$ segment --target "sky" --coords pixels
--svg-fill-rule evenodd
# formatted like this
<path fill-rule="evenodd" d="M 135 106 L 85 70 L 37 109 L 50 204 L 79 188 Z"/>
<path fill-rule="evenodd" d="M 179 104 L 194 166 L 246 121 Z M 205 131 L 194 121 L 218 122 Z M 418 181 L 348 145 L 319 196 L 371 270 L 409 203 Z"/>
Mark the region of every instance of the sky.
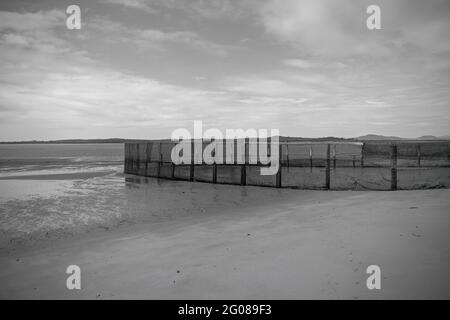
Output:
<path fill-rule="evenodd" d="M 279 129 L 280 134 L 286 136 L 319 137 L 323 136 L 354 137 L 370 133 L 414 138 L 423 135 L 450 135 L 450 0 L 369 0 L 157 0 L 25 1 L 0 1 L 0 141 L 84 138 L 168 138 L 176 128 L 186 128 L 193 132 L 193 120 L 202 120 L 205 128 L 232 129 Z M 81 7 L 81 29 L 69 30 L 66 26 L 66 7 L 75 3 Z M 368 30 L 366 9 L 373 3 L 381 8 L 381 30 Z"/>

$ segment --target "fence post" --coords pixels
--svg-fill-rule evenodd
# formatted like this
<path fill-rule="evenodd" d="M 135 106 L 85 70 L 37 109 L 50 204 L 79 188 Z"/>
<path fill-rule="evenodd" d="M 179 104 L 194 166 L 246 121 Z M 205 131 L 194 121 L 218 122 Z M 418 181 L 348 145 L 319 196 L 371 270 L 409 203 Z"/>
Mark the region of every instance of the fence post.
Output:
<path fill-rule="evenodd" d="M 171 179 L 175 179 L 175 165 L 172 161 L 171 166 L 172 166 L 171 171 Z"/>
<path fill-rule="evenodd" d="M 191 139 L 191 155 L 190 172 L 190 181 L 194 181 L 194 150 L 194 139 Z"/>
<path fill-rule="evenodd" d="M 161 146 L 162 148 L 162 144 L 160 141 L 159 145 L 158 154 L 159 152 L 158 159 L 157 176 L 159 179 L 160 177 L 161 166 L 162 158 L 162 153 Z"/>
<path fill-rule="evenodd" d="M 223 149 L 223 164 L 227 164 L 227 140 L 228 139 L 224 138 L 221 140 L 223 141 L 222 145 Z"/>
<path fill-rule="evenodd" d="M 217 182 L 217 169 L 216 156 L 217 152 L 216 154 L 217 145 L 215 137 L 214 140 L 211 140 L 211 143 L 214 142 L 214 161 L 213 166 L 212 181 L 215 185 Z"/>
<path fill-rule="evenodd" d="M 309 157 L 310 155 L 310 165 L 311 171 L 312 173 L 313 163 L 312 152 L 312 148 L 310 145 Z"/>
<path fill-rule="evenodd" d="M 149 176 L 148 171 L 148 165 L 150 161 L 151 157 L 151 146 L 150 148 L 151 144 L 149 143 L 147 143 L 146 146 L 146 157 L 145 172 L 145 176 Z"/>
<path fill-rule="evenodd" d="M 395 144 L 394 143 L 391 147 L 391 190 L 397 190 L 397 145 Z"/>
<path fill-rule="evenodd" d="M 336 145 L 333 145 L 333 168 L 336 169 Z"/>
<path fill-rule="evenodd" d="M 127 158 L 128 156 L 127 172 L 125 173 L 131 173 L 132 163 L 131 149 L 132 151 L 131 145 L 129 142 L 127 145 Z"/>
<path fill-rule="evenodd" d="M 256 145 L 257 143 L 256 150 L 256 165 L 259 165 L 260 163 L 260 150 L 259 141 L 259 137 L 257 137 L 256 140 Z"/>
<path fill-rule="evenodd" d="M 139 174 L 140 164 L 140 150 L 139 143 L 137 143 L 136 146 L 136 169 L 135 174 Z"/>
<path fill-rule="evenodd" d="M 128 168 L 128 144 L 126 143 L 124 143 L 124 151 L 125 159 L 124 168 L 124 172 L 126 175 Z"/>
<path fill-rule="evenodd" d="M 216 162 L 214 162 L 213 167 L 213 183 L 216 184 L 217 182 L 217 166 Z"/>
<path fill-rule="evenodd" d="M 278 160 L 279 166 L 278 171 L 276 175 L 276 186 L 277 188 L 281 188 L 282 187 L 281 183 L 282 173 L 282 145 L 280 141 L 278 146 L 279 150 Z"/>
<path fill-rule="evenodd" d="M 361 162 L 360 160 L 361 164 L 361 167 L 364 167 L 364 149 L 365 143 L 363 143 L 361 149 Z"/>
<path fill-rule="evenodd" d="M 417 146 L 417 155 L 418 167 L 421 167 L 421 148 L 419 143 Z"/>
<path fill-rule="evenodd" d="M 171 179 L 175 179 L 175 164 L 171 158 Z M 174 147 L 173 145 L 172 148 Z"/>
<path fill-rule="evenodd" d="M 134 167 L 134 143 L 130 143 L 129 152 L 130 150 L 130 171 L 129 173 L 133 174 L 134 172 L 133 173 Z"/>
<path fill-rule="evenodd" d="M 330 156 L 330 144 L 327 145 L 327 149 L 326 170 L 325 169 L 326 177 L 326 189 L 330 189 L 330 163 L 331 165 Z"/>
<path fill-rule="evenodd" d="M 288 149 L 289 145 L 287 143 L 286 145 L 286 157 L 287 165 L 288 169 L 290 167 L 289 154 L 289 147 Z"/>
<path fill-rule="evenodd" d="M 247 140 L 249 138 L 245 138 L 244 141 L 244 162 L 241 166 L 241 185 L 245 186 L 246 184 L 246 166 L 247 160 L 246 162 L 247 150 L 247 145 L 248 147 Z"/>
<path fill-rule="evenodd" d="M 353 168 L 355 168 L 355 157 L 353 154 Z"/>
<path fill-rule="evenodd" d="M 233 164 L 236 165 L 238 164 L 237 152 L 237 148 L 238 140 L 237 138 L 233 140 Z"/>
<path fill-rule="evenodd" d="M 237 147 L 238 139 L 236 138 L 237 139 L 233 139 L 233 160 L 232 164 L 235 165 L 239 164 L 238 163 L 237 152 L 238 148 Z M 242 177 L 241 175 L 241 179 L 242 181 Z M 242 175 L 242 172 L 241 173 Z"/>

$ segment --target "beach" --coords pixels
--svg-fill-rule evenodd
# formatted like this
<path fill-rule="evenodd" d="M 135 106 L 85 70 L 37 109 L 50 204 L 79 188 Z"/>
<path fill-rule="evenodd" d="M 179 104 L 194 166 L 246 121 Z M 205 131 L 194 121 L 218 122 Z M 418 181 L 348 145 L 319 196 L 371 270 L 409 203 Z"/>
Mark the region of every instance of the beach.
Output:
<path fill-rule="evenodd" d="M 300 190 L 216 184 L 160 179 L 123 174 L 123 144 L 93 144 L 89 145 L 7 145 L 0 150 L 0 298 L 5 299 L 317 299 L 450 299 L 450 219 L 448 213 L 450 205 L 450 189 L 394 191 L 346 191 Z M 67 267 L 75 264 L 81 269 L 81 290 L 70 290 L 66 288 Z M 367 269 L 372 264 L 381 268 L 381 290 L 369 290 L 366 285 Z"/>
<path fill-rule="evenodd" d="M 0 254 L 1 265 L 0 272 L 0 298 L 53 299 L 334 299 L 450 299 L 450 220 L 448 214 L 450 191 L 445 189 L 388 192 L 366 191 L 312 191 L 233 186 L 139 178 L 129 196 L 130 202 L 140 198 L 143 206 L 151 207 L 149 202 L 167 203 L 167 207 L 155 216 L 111 228 L 97 228 L 84 233 L 21 245 L 3 247 Z M 81 290 L 67 290 L 66 285 L 66 267 L 74 264 L 81 268 Z M 381 290 L 368 290 L 366 284 L 366 267 L 374 264 L 381 268 Z"/>
<path fill-rule="evenodd" d="M 369 300 L 450 299 L 450 0 L 419 1 L 247 0 L 159 0 L 37 1 L 0 1 L 0 300 L 176 300 L 146 308 L 146 314 L 198 318 L 221 313 L 214 306 L 230 304 L 225 315 L 262 317 L 280 316 L 280 311 L 304 316 L 302 305 L 289 302 L 280 308 L 272 300 Z M 380 313 L 378 305 L 364 311 Z M 339 311 L 334 306 L 329 309 L 335 318 Z M 314 306 L 315 315 L 327 310 Z M 346 313 L 357 313 L 354 308 L 345 308 Z"/>

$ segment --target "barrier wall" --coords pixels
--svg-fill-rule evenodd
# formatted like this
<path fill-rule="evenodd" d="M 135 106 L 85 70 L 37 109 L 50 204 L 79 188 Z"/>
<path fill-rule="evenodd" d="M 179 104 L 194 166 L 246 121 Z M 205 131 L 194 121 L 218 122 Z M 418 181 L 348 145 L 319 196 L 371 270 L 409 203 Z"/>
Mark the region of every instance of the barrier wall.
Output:
<path fill-rule="evenodd" d="M 280 168 L 276 174 L 268 176 L 260 175 L 262 165 L 255 156 L 262 147 L 256 142 L 247 140 L 243 141 L 231 140 L 223 141 L 222 155 L 213 153 L 219 160 L 214 164 L 205 164 L 201 156 L 211 141 L 196 141 L 188 142 L 191 146 L 191 161 L 186 164 L 175 165 L 171 159 L 171 152 L 176 143 L 169 141 L 129 142 L 125 144 L 125 161 L 124 172 L 128 174 L 168 179 L 205 182 L 212 183 L 307 189 L 356 190 L 380 190 L 446 188 L 450 187 L 450 141 L 404 141 L 388 142 L 384 141 L 364 142 L 280 142 L 279 149 Z M 268 145 L 265 149 L 270 156 L 272 151 Z M 242 152 L 238 158 L 238 148 Z M 195 143 L 202 147 L 194 148 Z M 233 146 L 227 149 L 227 143 Z"/>

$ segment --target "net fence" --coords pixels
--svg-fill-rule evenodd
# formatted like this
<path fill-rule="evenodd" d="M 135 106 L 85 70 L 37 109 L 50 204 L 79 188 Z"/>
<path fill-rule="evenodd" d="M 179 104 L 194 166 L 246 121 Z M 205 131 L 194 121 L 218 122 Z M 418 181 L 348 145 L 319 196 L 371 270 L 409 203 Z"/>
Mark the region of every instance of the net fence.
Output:
<path fill-rule="evenodd" d="M 182 157 L 185 150 L 190 149 L 189 162 L 175 165 L 172 161 L 172 151 L 177 146 L 177 142 L 167 141 L 129 142 L 125 143 L 125 173 L 149 177 L 228 184 L 282 187 L 306 189 L 359 190 L 381 190 L 404 189 L 439 188 L 450 187 L 450 141 L 403 141 L 387 142 L 383 141 L 365 142 L 282 142 L 275 146 L 247 139 L 248 140 L 189 141 L 186 149 L 177 154 Z M 278 148 L 279 171 L 272 175 L 261 175 L 261 168 L 269 165 L 261 160 L 261 153 L 269 158 L 274 156 L 274 148 Z M 214 163 L 207 164 L 204 158 L 205 152 L 214 157 Z"/>

